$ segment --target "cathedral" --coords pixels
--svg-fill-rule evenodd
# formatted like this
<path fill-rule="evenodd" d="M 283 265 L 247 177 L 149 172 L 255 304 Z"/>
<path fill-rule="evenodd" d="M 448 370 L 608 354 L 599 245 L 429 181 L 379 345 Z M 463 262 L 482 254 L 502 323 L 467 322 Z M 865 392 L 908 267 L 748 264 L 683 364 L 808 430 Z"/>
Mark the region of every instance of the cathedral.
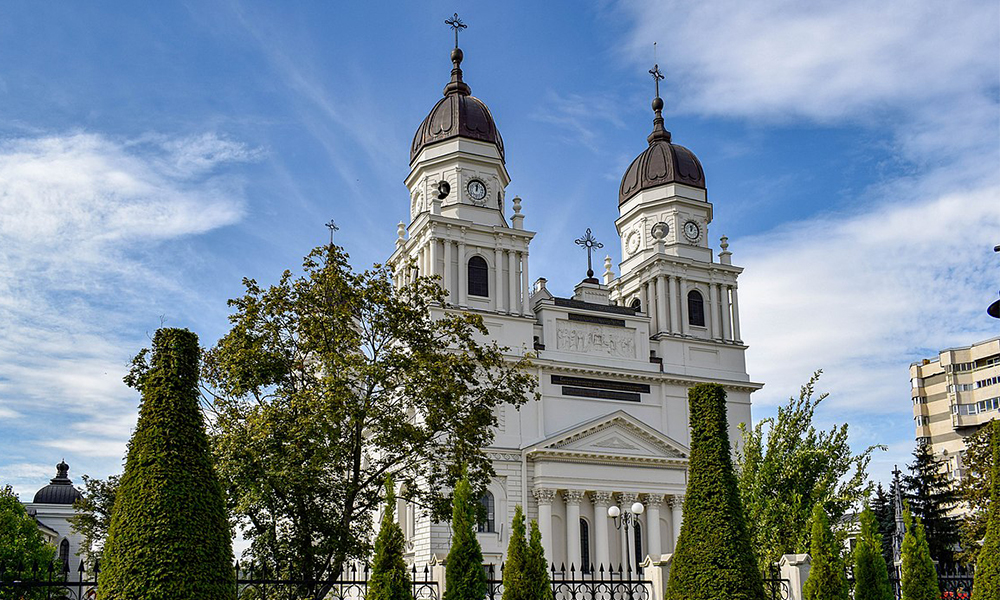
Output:
<path fill-rule="evenodd" d="M 615 225 L 622 242 L 618 275 L 607 257 L 599 279 L 591 268 L 569 298 L 557 295 L 542 278 L 529 278 L 529 248 L 535 233 L 526 228 L 521 198 L 507 198 L 508 175 L 503 139 L 487 105 L 472 94 L 461 69 L 463 54 L 456 39 L 450 81 L 415 133 L 410 151 L 409 223 L 399 223 L 395 250 L 387 262 L 396 268 L 414 260 L 420 273 L 439 276 L 448 301 L 441 311 L 471 311 L 482 315 L 493 339 L 515 352 L 534 351 L 533 368 L 542 398 L 518 408 L 500 408 L 494 445 L 487 450 L 497 473 L 483 499 L 488 517 L 478 536 L 487 563 L 502 562 L 515 505 L 522 504 L 529 519 L 538 519 L 547 556 L 552 563 L 585 570 L 591 566 L 636 562 L 673 551 L 683 517 L 689 450 L 686 390 L 695 383 L 716 381 L 727 389 L 731 441 L 737 442 L 739 422 L 750 422 L 750 394 L 763 386 L 749 379 L 740 329 L 737 280 L 742 268 L 733 265 L 725 236 L 717 260 L 708 241 L 713 214 L 702 165 L 692 151 L 673 142 L 664 122 L 658 88 L 659 70 L 651 71 L 657 81 L 653 125 L 644 150 L 624 170 L 618 194 L 619 215 Z M 449 523 L 433 523 L 421 509 L 400 500 L 398 517 L 407 539 L 408 559 L 418 565 L 445 558 L 449 549 Z M 637 514 L 631 527 L 609 516 L 609 509 Z M 593 251 L 590 231 L 577 242 Z"/>

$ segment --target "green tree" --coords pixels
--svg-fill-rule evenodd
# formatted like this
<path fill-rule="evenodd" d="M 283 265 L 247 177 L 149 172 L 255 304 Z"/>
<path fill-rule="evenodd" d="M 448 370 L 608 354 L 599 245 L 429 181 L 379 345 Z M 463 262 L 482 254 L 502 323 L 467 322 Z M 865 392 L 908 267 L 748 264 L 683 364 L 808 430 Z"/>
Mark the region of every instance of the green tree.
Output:
<path fill-rule="evenodd" d="M 951 562 L 953 558 L 953 551 L 959 540 L 959 524 L 957 519 L 948 513 L 957 505 L 957 493 L 944 473 L 940 470 L 940 461 L 934 457 L 927 443 L 919 443 L 913 453 L 914 461 L 907 466 L 911 473 L 903 477 L 904 496 L 913 516 L 919 518 L 925 532 L 932 559 L 939 562 Z"/>
<path fill-rule="evenodd" d="M 527 578 L 528 547 L 526 539 L 525 519 L 522 508 L 519 503 L 515 508 L 515 513 L 511 529 L 506 558 L 503 568 L 502 578 L 504 590 L 501 600 L 531 600 L 529 593 L 530 583 Z"/>
<path fill-rule="evenodd" d="M 697 384 L 689 390 L 689 418 L 691 434 L 691 451 L 689 463 L 689 476 L 683 512 L 684 516 L 667 587 L 666 600 L 764 600 L 763 580 L 752 546 L 732 464 L 724 387 L 716 384 Z"/>
<path fill-rule="evenodd" d="M 810 520 L 814 506 L 821 501 L 832 522 L 839 522 L 847 511 L 868 496 L 872 488 L 867 471 L 873 452 L 882 446 L 873 446 L 856 455 L 849 445 L 847 424 L 835 426 L 828 431 L 817 431 L 813 423 L 815 410 L 829 394 L 813 395 L 821 371 L 817 371 L 801 389 L 798 398 L 790 398 L 788 404 L 779 408 L 777 418 L 763 419 L 750 429 L 742 423 L 743 444 L 737 456 L 740 495 L 747 513 L 753 544 L 758 553 L 759 567 L 763 570 L 785 554 L 806 552 L 810 543 Z"/>
<path fill-rule="evenodd" d="M 390 476 L 386 478 L 386 502 L 380 529 L 374 545 L 374 556 L 367 596 L 368 600 L 412 600 L 412 589 L 411 580 L 404 560 L 405 540 L 403 532 L 395 518 L 396 500 L 393 478 Z"/>
<path fill-rule="evenodd" d="M 82 493 L 82 497 L 74 502 L 75 514 L 68 519 L 71 525 L 72 530 L 82 536 L 79 554 L 84 557 L 91 559 L 87 569 L 92 571 L 106 537 L 110 523 L 112 509 L 120 477 L 115 475 L 110 476 L 105 480 L 91 478 L 87 475 L 83 475 L 84 489 Z"/>
<path fill-rule="evenodd" d="M 988 509 L 990 505 L 992 460 L 991 440 L 992 424 L 999 422 L 993 418 L 989 423 L 980 428 L 977 432 L 965 439 L 966 449 L 962 456 L 964 470 L 961 482 L 958 487 L 958 498 L 969 509 L 960 522 L 960 543 L 962 550 L 959 557 L 964 562 L 975 564 L 980 548 L 980 544 L 985 535 L 988 516 Z"/>
<path fill-rule="evenodd" d="M 990 499 L 984 539 L 976 566 L 972 600 L 1000 600 L 1000 422 L 994 420 L 990 425 L 991 448 Z"/>
<path fill-rule="evenodd" d="M 828 517 L 821 503 L 814 504 L 812 517 L 810 549 L 811 567 L 803 589 L 804 600 L 847 600 L 849 595 L 845 569 L 840 556 L 840 547 L 831 529 Z"/>
<path fill-rule="evenodd" d="M 905 532 L 901 552 L 901 576 L 902 600 L 938 600 L 940 596 L 938 579 L 935 566 L 930 554 L 929 548 L 924 529 L 919 517 L 913 518 L 907 508 L 904 513 Z"/>
<path fill-rule="evenodd" d="M 457 484 L 453 497 L 452 536 L 451 547 L 446 560 L 446 590 L 443 600 L 481 600 L 485 597 L 487 590 L 486 574 L 484 569 L 482 552 L 476 536 L 477 522 L 476 516 L 477 512 L 472 495 L 472 488 L 467 477 L 463 477 Z"/>
<path fill-rule="evenodd" d="M 231 511 L 250 546 L 245 556 L 271 570 L 293 562 L 302 573 L 315 579 L 336 579 L 347 561 L 369 556 L 373 514 L 380 502 L 384 477 L 390 472 L 408 491 L 409 499 L 431 508 L 434 519 L 448 519 L 451 504 L 448 493 L 462 475 L 464 464 L 474 490 L 484 490 L 494 471 L 483 449 L 493 441 L 497 407 L 537 398 L 535 378 L 526 371 L 529 356 L 480 341 L 489 334 L 480 315 L 442 309 L 446 300 L 437 279 L 419 276 L 398 287 L 389 268 L 380 265 L 361 273 L 353 272 L 344 253 L 333 245 L 315 249 L 304 261 L 304 274 L 296 276 L 286 270 L 277 284 L 266 288 L 247 278 L 245 295 L 232 301 L 231 329 L 206 355 L 204 373 L 212 399 L 214 447 Z M 312 597 L 324 599 L 330 588 L 321 585 Z"/>
<path fill-rule="evenodd" d="M 51 572 L 54 578 L 62 573 L 56 560 L 56 549 L 45 541 L 35 521 L 27 512 L 10 486 L 0 487 L 0 563 L 4 580 L 31 579 L 48 579 Z M 33 600 L 46 598 L 47 590 L 43 588 L 27 591 L 5 588 L 0 588 L 0 600 Z"/>
<path fill-rule="evenodd" d="M 101 600 L 234 599 L 236 590 L 231 538 L 221 487 L 214 472 L 198 394 L 199 349 L 197 335 L 185 329 L 159 329 L 153 337 L 151 362 L 146 364 L 147 351 L 140 353 L 127 380 L 142 393 L 138 422 L 128 447 L 124 471 L 117 490 L 101 564 L 98 593 Z"/>
<path fill-rule="evenodd" d="M 879 533 L 879 522 L 873 510 L 866 506 L 860 516 L 861 529 L 854 552 L 854 600 L 894 600 L 893 592 L 889 582 L 887 566 L 883 553 L 882 537 Z"/>
<path fill-rule="evenodd" d="M 878 483 L 871 505 L 877 525 L 877 533 L 881 539 L 881 551 L 884 563 L 888 565 L 893 564 L 892 537 L 895 530 L 895 515 L 893 506 L 892 493 L 886 493 L 881 483 Z"/>
<path fill-rule="evenodd" d="M 553 594 L 550 576 L 550 567 L 541 542 L 541 534 L 537 521 L 532 519 L 530 529 L 530 540 L 528 548 L 526 570 L 529 593 L 525 596 L 525 600 L 552 600 Z"/>

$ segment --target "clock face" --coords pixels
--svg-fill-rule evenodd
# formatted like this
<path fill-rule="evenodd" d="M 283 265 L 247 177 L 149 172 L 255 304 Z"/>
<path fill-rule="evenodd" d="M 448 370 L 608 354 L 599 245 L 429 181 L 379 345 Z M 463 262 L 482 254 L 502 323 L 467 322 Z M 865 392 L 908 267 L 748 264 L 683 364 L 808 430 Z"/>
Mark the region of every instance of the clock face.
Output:
<path fill-rule="evenodd" d="M 486 199 L 487 191 L 485 184 L 479 180 L 474 179 L 468 182 L 467 189 L 470 197 L 475 203 L 480 204 Z"/>
<path fill-rule="evenodd" d="M 687 221 L 684 225 L 683 229 L 685 237 L 691 242 L 697 241 L 700 236 L 700 228 L 696 222 L 692 221 Z"/>
<path fill-rule="evenodd" d="M 626 248 L 629 254 L 633 254 L 637 252 L 639 248 L 640 244 L 640 236 L 638 231 L 632 230 L 634 231 L 630 232 L 626 239 Z"/>

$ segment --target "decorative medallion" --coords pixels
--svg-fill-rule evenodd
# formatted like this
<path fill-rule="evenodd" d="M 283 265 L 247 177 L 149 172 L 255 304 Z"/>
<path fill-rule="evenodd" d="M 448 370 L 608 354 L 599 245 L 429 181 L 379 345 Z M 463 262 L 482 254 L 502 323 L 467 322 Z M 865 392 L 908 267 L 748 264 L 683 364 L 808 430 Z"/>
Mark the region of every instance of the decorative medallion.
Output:
<path fill-rule="evenodd" d="M 694 220 L 688 220 L 683 227 L 683 231 L 686 238 L 691 242 L 696 242 L 700 237 L 701 233 L 699 225 Z"/>

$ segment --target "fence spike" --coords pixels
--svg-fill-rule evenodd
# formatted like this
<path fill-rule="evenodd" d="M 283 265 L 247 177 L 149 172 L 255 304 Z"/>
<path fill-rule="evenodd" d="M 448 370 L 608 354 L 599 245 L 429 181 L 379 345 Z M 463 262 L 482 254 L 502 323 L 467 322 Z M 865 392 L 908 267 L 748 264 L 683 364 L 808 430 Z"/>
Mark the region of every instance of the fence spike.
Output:
<path fill-rule="evenodd" d="M 561 566 L 560 572 L 562 573 L 563 577 L 565 577 L 566 570 L 565 563 L 562 563 Z"/>
<path fill-rule="evenodd" d="M 571 576 L 572 577 L 576 576 L 575 575 L 575 567 L 574 563 L 571 562 L 570 570 Z"/>

